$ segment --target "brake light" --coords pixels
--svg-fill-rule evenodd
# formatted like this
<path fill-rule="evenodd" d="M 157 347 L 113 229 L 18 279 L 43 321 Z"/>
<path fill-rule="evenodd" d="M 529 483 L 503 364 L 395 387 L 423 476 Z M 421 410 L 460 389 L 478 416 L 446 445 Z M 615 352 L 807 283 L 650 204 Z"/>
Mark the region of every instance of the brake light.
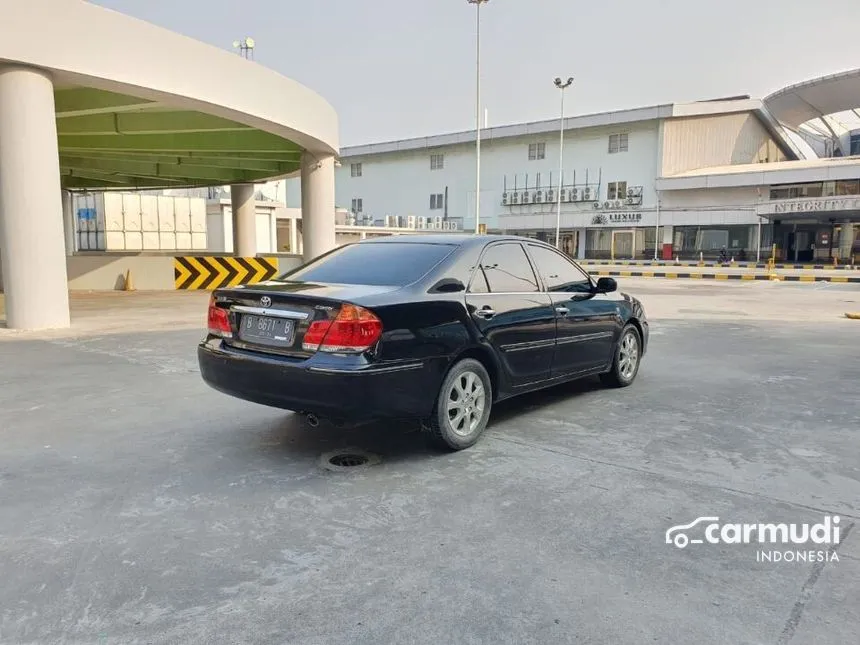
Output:
<path fill-rule="evenodd" d="M 227 310 L 221 307 L 217 306 L 214 296 L 212 296 L 209 303 L 207 319 L 208 319 L 208 330 L 209 334 L 225 338 L 232 338 L 232 330 Z"/>
<path fill-rule="evenodd" d="M 336 318 L 313 322 L 305 334 L 303 341 L 303 350 L 308 351 L 318 351 L 336 353 L 359 353 L 367 350 L 375 344 L 381 335 L 383 326 L 381 320 L 370 311 L 364 308 L 349 303 L 342 305 Z"/>

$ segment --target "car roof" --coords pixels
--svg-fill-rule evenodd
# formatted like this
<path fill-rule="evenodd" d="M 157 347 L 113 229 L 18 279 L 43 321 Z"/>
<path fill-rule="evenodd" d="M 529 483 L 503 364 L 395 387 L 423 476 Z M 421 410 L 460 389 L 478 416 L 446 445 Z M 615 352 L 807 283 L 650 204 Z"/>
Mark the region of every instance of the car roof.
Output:
<path fill-rule="evenodd" d="M 407 234 L 405 235 L 392 235 L 364 240 L 359 244 L 396 243 L 423 244 L 443 244 L 461 246 L 481 245 L 495 241 L 524 241 L 528 239 L 521 236 L 507 235 L 483 234 Z M 538 240 L 527 240 L 534 243 Z"/>

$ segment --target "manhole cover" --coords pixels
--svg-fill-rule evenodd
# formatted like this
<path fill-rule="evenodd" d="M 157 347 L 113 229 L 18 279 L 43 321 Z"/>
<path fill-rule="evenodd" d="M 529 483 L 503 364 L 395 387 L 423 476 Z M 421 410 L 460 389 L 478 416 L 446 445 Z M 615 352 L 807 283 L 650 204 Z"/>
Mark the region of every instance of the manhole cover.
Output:
<path fill-rule="evenodd" d="M 338 472 L 361 470 L 380 463 L 380 456 L 358 449 L 344 449 L 323 454 L 320 459 L 320 465 L 325 469 Z"/>

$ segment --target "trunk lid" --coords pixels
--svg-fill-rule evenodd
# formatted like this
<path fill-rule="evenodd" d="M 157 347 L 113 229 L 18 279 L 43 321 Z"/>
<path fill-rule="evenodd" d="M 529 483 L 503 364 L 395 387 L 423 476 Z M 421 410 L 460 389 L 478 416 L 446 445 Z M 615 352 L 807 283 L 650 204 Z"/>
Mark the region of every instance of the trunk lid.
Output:
<path fill-rule="evenodd" d="M 270 281 L 233 288 L 216 290 L 213 295 L 218 303 L 229 311 L 234 338 L 223 341 L 237 348 L 303 358 L 309 357 L 316 352 L 302 349 L 305 334 L 313 321 L 336 318 L 344 302 L 354 303 L 365 297 L 397 290 L 400 287 L 277 281 Z"/>

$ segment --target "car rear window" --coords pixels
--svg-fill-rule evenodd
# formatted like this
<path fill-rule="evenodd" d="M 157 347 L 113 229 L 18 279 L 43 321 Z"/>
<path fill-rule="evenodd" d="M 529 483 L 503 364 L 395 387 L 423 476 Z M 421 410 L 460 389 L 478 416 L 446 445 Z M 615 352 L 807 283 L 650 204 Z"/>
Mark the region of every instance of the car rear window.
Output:
<path fill-rule="evenodd" d="M 283 275 L 281 279 L 314 282 L 382 286 L 403 286 L 412 283 L 421 278 L 455 249 L 455 245 L 439 244 L 382 242 L 377 243 L 354 244 L 343 247 L 310 264 Z"/>

